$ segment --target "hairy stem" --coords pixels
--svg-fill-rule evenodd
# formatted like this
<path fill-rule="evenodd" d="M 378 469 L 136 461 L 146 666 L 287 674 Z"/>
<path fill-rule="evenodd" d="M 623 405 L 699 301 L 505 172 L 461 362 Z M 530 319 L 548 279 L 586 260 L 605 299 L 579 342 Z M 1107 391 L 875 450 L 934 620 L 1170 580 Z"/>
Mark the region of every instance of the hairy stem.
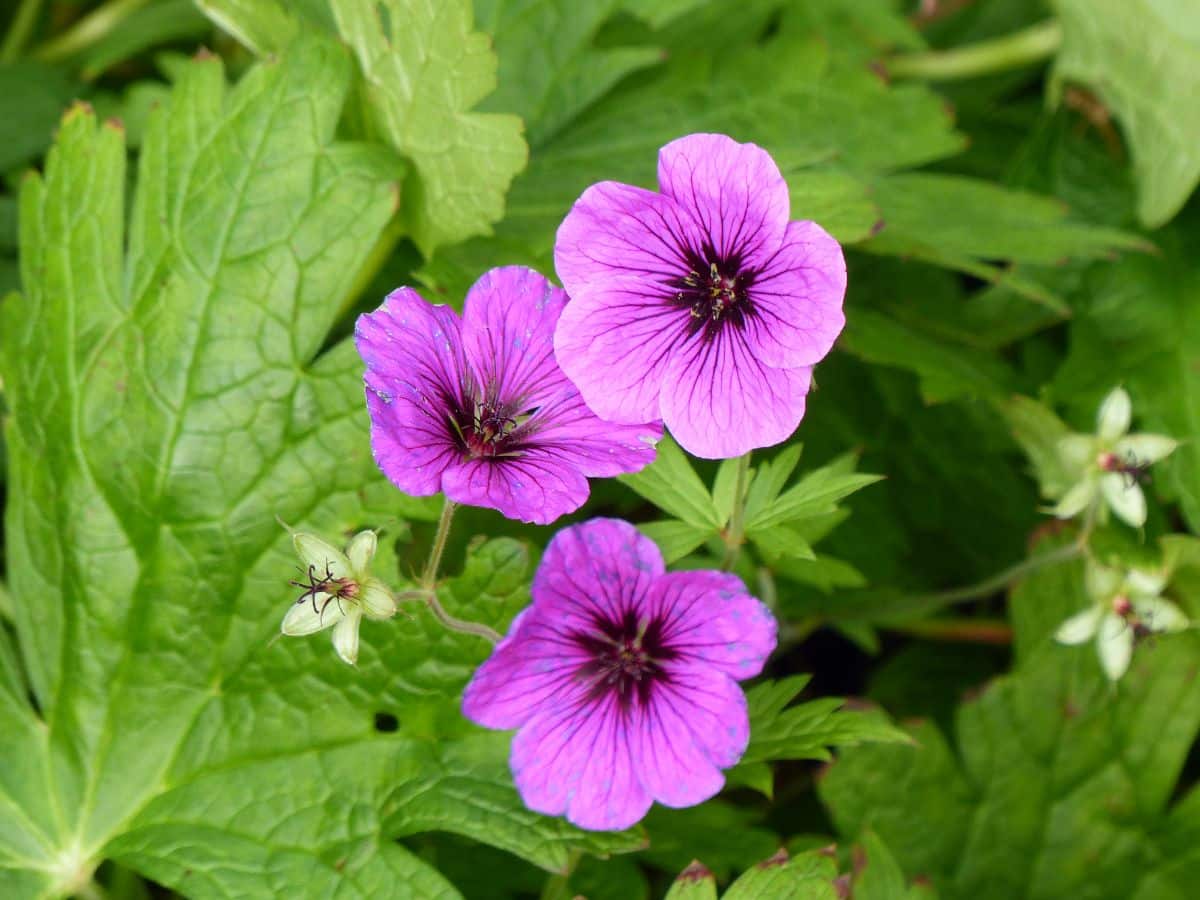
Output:
<path fill-rule="evenodd" d="M 737 460 L 734 500 L 729 523 L 725 538 L 726 548 L 721 570 L 731 571 L 736 563 L 744 540 L 744 518 L 746 495 L 748 484 L 751 453 L 749 451 Z"/>
<path fill-rule="evenodd" d="M 67 31 L 34 49 L 32 54 L 35 58 L 48 62 L 60 61 L 99 42 L 135 11 L 148 4 L 149 0 L 111 0 L 78 21 Z"/>
<path fill-rule="evenodd" d="M 449 499 L 445 500 L 428 560 L 419 582 L 420 588 L 415 593 L 420 595 L 435 618 L 447 629 L 484 638 L 494 644 L 499 642 L 503 636 L 487 625 L 460 619 L 450 614 L 440 603 L 436 594 L 436 586 L 439 569 L 449 535 L 456 504 Z"/>
<path fill-rule="evenodd" d="M 1062 43 L 1062 29 L 1060 23 L 1052 19 L 1005 36 L 949 50 L 900 55 L 886 62 L 886 70 L 893 78 L 909 78 L 936 81 L 951 81 L 993 74 L 1040 62 L 1054 55 Z"/>
<path fill-rule="evenodd" d="M 21 0 L 0 48 L 0 63 L 10 63 L 19 57 L 27 43 L 40 11 L 42 0 Z"/>
<path fill-rule="evenodd" d="M 937 641 L 1002 645 L 1010 645 L 1013 637 L 1013 628 L 1004 620 L 964 619 L 956 619 L 948 618 L 927 620 L 911 623 L 886 626 L 888 630 L 924 639 Z"/>

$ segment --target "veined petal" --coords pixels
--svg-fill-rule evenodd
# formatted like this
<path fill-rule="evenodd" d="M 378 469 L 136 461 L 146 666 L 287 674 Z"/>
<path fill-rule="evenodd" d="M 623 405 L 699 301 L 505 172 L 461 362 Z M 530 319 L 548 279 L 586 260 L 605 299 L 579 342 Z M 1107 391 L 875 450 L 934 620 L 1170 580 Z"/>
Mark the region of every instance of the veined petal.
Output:
<path fill-rule="evenodd" d="M 520 451 L 510 458 L 467 459 L 450 465 L 445 471 L 442 482 L 446 497 L 458 503 L 496 509 L 508 518 L 536 524 L 548 524 L 563 515 L 578 509 L 586 500 L 589 494 L 588 482 L 576 467 L 558 457 L 550 449 L 536 448 Z"/>
<path fill-rule="evenodd" d="M 1131 420 L 1131 401 L 1127 392 L 1121 387 L 1117 387 L 1110 392 L 1102 402 L 1097 415 L 1097 435 L 1102 441 L 1109 442 L 1114 441 L 1128 431 Z"/>
<path fill-rule="evenodd" d="M 757 358 L 744 333 L 729 327 L 710 341 L 696 334 L 675 356 L 669 368 L 662 396 L 663 421 L 679 444 L 692 455 L 710 459 L 737 457 L 751 450 L 780 443 L 792 434 L 803 417 L 812 370 L 806 368 L 772 369 Z"/>
<path fill-rule="evenodd" d="M 288 636 L 302 636 L 315 633 L 334 626 L 344 617 L 344 605 L 339 604 L 330 594 L 318 593 L 293 604 L 285 615 L 281 625 L 281 633 Z"/>
<path fill-rule="evenodd" d="M 355 579 L 364 579 L 377 548 L 378 537 L 375 531 L 367 529 L 359 532 L 351 540 L 346 549 L 346 555 Z"/>
<path fill-rule="evenodd" d="M 555 327 L 568 299 L 566 293 L 537 272 L 520 265 L 489 270 L 470 289 L 464 302 L 462 339 L 467 359 L 477 375 L 478 383 L 508 403 L 526 397 L 530 406 L 540 406 L 549 398 L 560 395 L 570 384 L 555 360 L 553 343 Z"/>
<path fill-rule="evenodd" d="M 1173 453 L 1179 445 L 1178 441 L 1164 435 L 1139 433 L 1125 436 L 1116 442 L 1114 451 L 1133 465 L 1147 465 L 1157 462 Z"/>
<path fill-rule="evenodd" d="M 1171 633 L 1183 630 L 1189 626 L 1189 620 L 1185 613 L 1175 604 L 1158 597 L 1149 597 L 1134 602 L 1134 610 L 1142 622 L 1152 631 L 1158 633 Z"/>
<path fill-rule="evenodd" d="M 715 795 L 725 783 L 720 769 L 734 765 L 746 750 L 750 733 L 746 700 L 736 682 L 726 674 L 701 665 L 690 664 L 670 667 L 670 678 L 656 686 L 649 704 L 636 708 L 632 714 L 631 733 L 635 769 L 640 779 L 656 801 L 672 807 L 684 807 L 697 804 Z"/>
<path fill-rule="evenodd" d="M 593 830 L 620 830 L 631 826 L 645 816 L 653 800 L 637 776 L 632 756 L 627 720 L 610 695 L 589 704 L 583 697 L 583 688 L 578 686 L 574 702 L 564 702 L 536 714 L 515 736 L 510 757 L 514 780 L 525 804 L 532 810 L 551 815 L 565 815 L 577 827 Z"/>
<path fill-rule="evenodd" d="M 395 615 L 397 607 L 394 596 L 381 580 L 374 578 L 368 578 L 360 583 L 357 601 L 367 617 L 378 620 L 388 619 Z"/>
<path fill-rule="evenodd" d="M 1103 608 L 1098 605 L 1094 605 L 1066 619 L 1055 632 L 1055 640 L 1062 644 L 1073 645 L 1084 643 L 1096 635 L 1101 619 L 1104 614 Z"/>
<path fill-rule="evenodd" d="M 1089 476 L 1078 482 L 1066 492 L 1053 509 L 1053 513 L 1057 518 L 1064 519 L 1072 518 L 1090 506 L 1097 496 L 1098 488 L 1095 478 Z"/>
<path fill-rule="evenodd" d="M 367 367 L 365 378 L 373 455 L 385 475 L 404 492 L 423 497 L 440 491 L 442 470 L 458 456 L 450 418 L 451 408 L 460 403 L 466 375 L 459 318 L 449 307 L 428 305 L 414 290 L 403 288 L 391 293 L 378 311 L 360 316 L 356 324 L 355 344 Z"/>
<path fill-rule="evenodd" d="M 563 463 L 569 464 L 585 475 L 591 477 L 611 477 L 619 474 L 639 471 L 656 458 L 656 446 L 664 433 L 660 422 L 641 424 L 619 424 L 602 420 L 587 406 L 578 391 L 572 386 L 548 403 L 530 420 L 531 434 L 530 443 Z"/>
<path fill-rule="evenodd" d="M 767 658 L 775 648 L 777 627 L 774 617 L 762 602 L 749 594 L 740 578 L 724 572 L 696 570 L 667 573 L 654 581 L 646 606 L 650 615 L 661 617 L 665 622 L 662 639 L 665 644 L 691 662 L 742 680 L 759 675 Z"/>
<path fill-rule="evenodd" d="M 664 572 L 663 558 L 657 546 L 629 523 L 621 520 L 598 518 L 562 530 L 550 541 L 532 584 L 532 596 L 541 621 L 553 621 L 564 632 L 593 630 L 597 620 L 616 621 L 628 610 L 647 611 L 648 596 L 653 580 Z"/>
<path fill-rule="evenodd" d="M 755 144 L 737 142 L 724 134 L 690 134 L 670 142 L 659 151 L 658 169 L 659 190 L 686 209 L 701 227 L 719 256 L 723 258 L 739 256 L 745 265 L 757 268 L 776 251 L 783 239 L 790 212 L 790 201 L 787 185 L 771 155 Z"/>
<path fill-rule="evenodd" d="M 356 665 L 359 646 L 359 629 L 362 617 L 362 611 L 356 606 L 348 606 L 345 614 L 334 626 L 332 633 L 332 640 L 336 651 L 342 660 L 351 665 Z"/>
<path fill-rule="evenodd" d="M 674 303 L 672 282 L 687 275 L 691 267 L 685 255 L 689 246 L 703 241 L 703 236 L 668 197 L 611 181 L 588 187 L 565 218 L 558 231 L 555 246 L 555 269 L 571 299 L 559 320 L 553 342 L 558 363 L 589 405 L 602 419 L 629 424 L 659 420 L 659 395 L 673 350 L 686 336 L 690 321 L 689 310 Z"/>
<path fill-rule="evenodd" d="M 483 727 L 508 729 L 520 727 L 539 710 L 561 699 L 574 697 L 577 688 L 575 676 L 585 659 L 579 647 L 565 640 L 555 624 L 527 607 L 513 622 L 507 637 L 499 643 L 489 658 L 476 670 L 463 694 L 462 707 L 464 716 Z"/>
<path fill-rule="evenodd" d="M 1121 473 L 1111 472 L 1102 475 L 1099 480 L 1101 492 L 1110 507 L 1116 515 L 1128 524 L 1136 528 L 1143 526 L 1146 520 L 1147 511 L 1145 498 L 1141 487 Z"/>
<path fill-rule="evenodd" d="M 784 241 L 778 250 L 764 261 L 748 292 L 753 313 L 746 317 L 747 339 L 757 357 L 771 367 L 791 368 L 814 365 L 827 355 L 844 326 L 843 301 L 846 288 L 846 265 L 840 245 L 814 222 L 788 223 Z"/>
<path fill-rule="evenodd" d="M 1109 679 L 1113 681 L 1119 680 L 1127 670 L 1132 656 L 1134 639 L 1133 630 L 1124 620 L 1110 612 L 1102 618 L 1097 635 L 1097 649 L 1102 668 Z"/>
<path fill-rule="evenodd" d="M 315 535 L 295 531 L 292 536 L 294 547 L 304 566 L 312 568 L 318 578 L 324 577 L 327 573 L 334 578 L 348 578 L 353 576 L 353 569 L 346 555 L 340 550 Z"/>

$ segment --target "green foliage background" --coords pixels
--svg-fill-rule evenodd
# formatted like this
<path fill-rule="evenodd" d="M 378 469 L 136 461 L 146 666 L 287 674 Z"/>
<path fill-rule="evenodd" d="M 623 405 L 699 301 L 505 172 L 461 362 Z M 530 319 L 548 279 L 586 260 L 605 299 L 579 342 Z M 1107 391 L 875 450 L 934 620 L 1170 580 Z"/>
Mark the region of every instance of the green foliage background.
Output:
<path fill-rule="evenodd" d="M 1009 590 L 989 576 L 1068 540 L 1042 513 L 1032 397 L 1087 432 L 1099 400 L 1117 383 L 1130 390 L 1139 427 L 1185 442 L 1154 474 L 1146 529 L 1104 526 L 1096 537 L 1110 563 L 1174 560 L 1173 599 L 1200 616 L 1200 558 L 1187 535 L 1200 528 L 1200 214 L 1200 8 L 1190 0 L 202 0 L 22 0 L 0 19 L 0 414 L 4 515 L 0 596 L 0 897 L 111 897 L 686 898 L 1091 898 L 1184 900 L 1200 878 L 1200 794 L 1196 793 L 1200 644 L 1190 631 L 1140 647 L 1128 678 L 1110 686 L 1090 652 L 1053 644 L 1054 627 L 1086 604 L 1078 560 L 1038 569 Z M 403 587 L 427 552 L 438 504 L 399 495 L 370 460 L 359 361 L 346 339 L 355 316 L 402 282 L 453 305 L 485 268 L 521 262 L 551 274 L 555 227 L 585 186 L 607 178 L 653 187 L 657 148 L 683 133 L 711 130 L 764 145 L 787 176 L 795 218 L 817 219 L 848 248 L 848 329 L 824 365 L 797 437 L 754 458 L 737 570 L 782 620 L 782 644 L 763 681 L 749 689 L 754 738 L 721 797 L 688 811 L 657 808 L 635 830 L 595 835 L 524 810 L 507 773 L 507 739 L 462 720 L 457 697 L 487 646 L 442 630 L 422 610 L 366 629 L 358 668 L 343 667 L 323 639 L 270 641 L 289 602 L 294 561 L 278 520 L 331 536 L 384 528 L 376 570 Z M 729 550 L 737 464 L 694 463 L 667 440 L 654 468 L 595 487 L 579 518 L 605 513 L 635 520 L 678 566 L 711 566 Z M 442 602 L 454 613 L 502 628 L 528 600 L 529 574 L 551 533 L 474 509 L 459 515 Z"/>

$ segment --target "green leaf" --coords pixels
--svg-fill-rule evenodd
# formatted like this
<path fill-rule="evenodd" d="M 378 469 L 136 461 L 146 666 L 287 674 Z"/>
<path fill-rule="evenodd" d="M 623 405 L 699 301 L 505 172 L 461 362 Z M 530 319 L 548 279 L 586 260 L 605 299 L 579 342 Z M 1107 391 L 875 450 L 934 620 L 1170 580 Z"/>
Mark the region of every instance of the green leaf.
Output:
<path fill-rule="evenodd" d="M 902 173 L 881 178 L 874 183 L 874 197 L 882 212 L 885 227 L 863 247 L 873 252 L 916 258 L 1002 283 L 1060 311 L 1061 299 L 996 268 L 991 263 L 1002 261 L 1051 265 L 1072 258 L 1096 258 L 1120 250 L 1150 250 L 1153 246 L 1138 236 L 1113 229 L 1087 225 L 1071 220 L 1065 207 L 1055 199 L 1008 189 L 988 182 L 961 176 L 931 173 Z"/>
<path fill-rule="evenodd" d="M 829 760 L 828 747 L 866 742 L 907 742 L 905 734 L 890 725 L 881 713 L 845 710 L 841 698 L 823 698 L 787 707 L 808 682 L 808 676 L 791 676 L 778 682 L 763 682 L 747 691 L 751 728 L 751 740 L 739 766 L 765 761 L 796 759 Z"/>
<path fill-rule="evenodd" d="M 686 556 L 717 532 L 714 527 L 701 527 L 677 520 L 663 520 L 637 524 L 638 529 L 656 543 L 663 555 L 664 560 L 668 565 Z"/>
<path fill-rule="evenodd" d="M 719 530 L 723 524 L 706 487 L 690 464 L 687 456 L 671 438 L 665 436 L 657 446 L 657 456 L 655 462 L 639 472 L 618 477 L 621 482 L 662 510 L 696 528 L 711 531 Z"/>
<path fill-rule="evenodd" d="M 527 153 L 519 117 L 469 111 L 495 88 L 497 61 L 486 35 L 473 31 L 470 0 L 445 0 L 436 4 L 404 0 L 330 0 L 339 32 L 356 54 L 363 76 L 368 118 L 391 146 L 413 163 L 418 179 L 406 189 L 403 212 L 409 234 L 427 257 L 439 246 L 491 231 L 489 226 L 503 216 L 505 195 L 514 176 L 526 165 Z"/>
<path fill-rule="evenodd" d="M 1061 94 L 1064 80 L 1088 85 L 1117 117 L 1130 146 L 1138 189 L 1138 217 L 1147 227 L 1158 227 L 1172 218 L 1183 205 L 1200 179 L 1200 114 L 1193 99 L 1200 90 L 1200 20 L 1193 5 L 1179 0 L 1052 0 L 1063 29 L 1063 42 L 1054 66 L 1050 95 L 1055 101 Z"/>
<path fill-rule="evenodd" d="M 474 6 L 479 27 L 493 36 L 499 61 L 498 89 L 481 105 L 482 109 L 517 113 L 524 119 L 531 145 L 542 144 L 630 73 L 661 62 L 665 55 L 656 47 L 595 47 L 594 40 L 597 31 L 619 5 L 617 0 L 595 0 L 583 4 L 566 0 L 483 0 Z"/>
<path fill-rule="evenodd" d="M 1114 693 L 1099 669 L 1093 646 L 1066 648 L 1053 643 L 1044 623 L 1065 614 L 1080 586 L 1064 596 L 1064 578 L 1081 585 L 1080 565 L 1040 571 L 1014 592 L 1013 606 L 1050 611 L 1017 617 L 1018 636 L 1029 648 L 1016 672 L 996 681 L 957 710 L 955 749 L 936 727 L 922 723 L 910 729 L 916 743 L 910 747 L 861 747 L 843 752 L 818 787 L 840 833 L 851 837 L 870 827 L 884 840 L 908 875 L 927 875 L 945 898 L 1084 897 L 1187 897 L 1195 844 L 1170 852 L 1169 844 L 1200 824 L 1194 790 L 1172 809 L 1176 782 L 1200 726 L 1200 688 L 1192 672 L 1200 646 L 1193 634 L 1181 634 L 1138 647 L 1131 670 Z"/>
<path fill-rule="evenodd" d="M 196 5 L 216 24 L 258 55 L 263 56 L 280 51 L 290 43 L 299 31 L 299 22 L 277 0 L 195 0 Z"/>
<path fill-rule="evenodd" d="M 204 15 L 191 0 L 161 0 L 157 3 L 137 9 L 120 21 L 120 27 L 112 30 L 101 40 L 89 48 L 82 58 L 82 77 L 90 82 L 114 66 L 130 59 L 150 47 L 174 41 L 201 37 L 209 32 L 209 24 Z"/>
<path fill-rule="evenodd" d="M 1013 374 L 1007 365 L 996 355 L 934 338 L 889 316 L 867 309 L 852 309 L 846 330 L 840 339 L 840 345 L 849 352 L 871 363 L 903 368 L 918 374 L 921 393 L 927 403 L 936 403 L 971 395 L 989 397 L 1011 390 Z"/>
<path fill-rule="evenodd" d="M 882 476 L 851 472 L 856 459 L 855 454 L 847 454 L 839 459 L 809 473 L 746 523 L 746 533 L 752 537 L 758 532 L 808 517 L 825 515 L 834 512 L 838 501 L 860 489 L 881 480 Z"/>
<path fill-rule="evenodd" d="M 737 486 L 737 474 L 739 466 L 739 458 L 730 458 L 722 461 L 718 468 L 713 484 L 712 495 L 712 500 L 722 527 L 728 523 L 732 514 Z M 752 469 L 748 481 L 753 483 Z"/>
<path fill-rule="evenodd" d="M 0 894 L 19 897 L 73 893 L 107 857 L 192 897 L 372 895 L 457 896 L 445 879 L 392 839 L 432 829 L 485 840 L 546 868 L 562 870 L 575 849 L 608 852 L 639 846 L 638 833 L 588 834 L 525 810 L 511 784 L 506 735 L 482 734 L 458 720 L 456 691 L 486 647 L 431 640 L 424 619 L 365 623 L 359 669 L 339 664 L 326 637 L 272 641 L 290 601 L 296 560 L 277 516 L 303 529 L 337 537 L 392 518 L 430 516 L 430 504 L 400 495 L 379 473 L 370 455 L 359 359 L 346 341 L 322 352 L 340 302 L 396 207 L 398 162 L 386 149 L 333 139 L 352 71 L 345 53 L 331 41 L 300 37 L 276 60 L 255 66 L 230 90 L 215 56 L 186 64 L 167 102 L 150 116 L 127 228 L 125 221 L 125 154 L 121 131 L 78 105 L 66 115 L 42 176 L 27 177 L 21 190 L 21 267 L 26 294 L 0 307 L 9 470 L 5 552 L 20 664 L 37 709 L 10 673 L 0 682 Z M 525 555 L 509 542 L 483 546 L 445 590 L 448 605 L 501 624 L 525 597 Z M 376 713 L 392 714 L 396 730 L 378 725 Z"/>
<path fill-rule="evenodd" d="M 1058 449 L 1059 442 L 1072 432 L 1053 411 L 1035 400 L 1019 395 L 1015 395 L 998 403 L 998 408 L 1008 423 L 1014 438 L 1029 458 L 1044 497 L 1057 498 L 1073 485 L 1077 474 L 1066 469 Z"/>
<path fill-rule="evenodd" d="M 837 900 L 838 894 L 832 883 L 837 876 L 836 861 L 826 852 L 812 851 L 789 858 L 785 850 L 780 850 L 777 854 L 747 871 L 736 880 L 723 895 L 723 900 L 759 900 L 766 897 L 775 900 Z"/>
<path fill-rule="evenodd" d="M 666 896 L 664 900 L 717 900 L 717 891 L 716 882 L 711 872 L 697 861 L 693 861 L 676 878 Z"/>
<path fill-rule="evenodd" d="M 747 521 L 752 521 L 774 502 L 795 470 L 801 456 L 802 448 L 801 443 L 792 443 L 770 460 L 758 463 L 754 470 L 754 475 L 747 490 L 744 514 Z"/>
<path fill-rule="evenodd" d="M 659 806 L 653 807 L 643 823 L 650 838 L 648 846 L 640 855 L 650 863 L 669 872 L 679 872 L 695 859 L 701 859 L 720 881 L 728 879 L 732 872 L 745 870 L 774 852 L 780 845 L 779 837 L 759 824 L 760 814 L 747 806 L 737 806 L 716 798 L 696 807 L 676 809 Z"/>
<path fill-rule="evenodd" d="M 774 565 L 784 559 L 815 560 L 816 556 L 811 545 L 796 529 L 781 525 L 756 529 L 750 535 L 750 539 L 768 564 Z"/>
<path fill-rule="evenodd" d="M 869 830 L 861 836 L 861 846 L 855 848 L 855 872 L 853 880 L 853 897 L 857 900 L 902 900 L 921 897 L 924 892 L 916 888 L 911 889 L 906 883 L 903 872 L 895 858 L 877 834 Z"/>

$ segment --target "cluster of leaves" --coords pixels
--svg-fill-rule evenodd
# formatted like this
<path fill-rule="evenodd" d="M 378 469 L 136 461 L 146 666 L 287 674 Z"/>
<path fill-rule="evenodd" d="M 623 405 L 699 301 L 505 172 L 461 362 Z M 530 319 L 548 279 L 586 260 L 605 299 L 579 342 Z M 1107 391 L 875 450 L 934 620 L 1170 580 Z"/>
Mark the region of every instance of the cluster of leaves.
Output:
<path fill-rule="evenodd" d="M 1099 398 L 1123 382 L 1143 427 L 1184 441 L 1156 471 L 1145 533 L 1111 526 L 1095 536 L 1113 562 L 1172 558 L 1172 589 L 1193 617 L 1200 613 L 1200 571 L 1191 539 L 1169 532 L 1200 529 L 1200 208 L 1189 198 L 1200 174 L 1200 122 L 1194 109 L 1200 14 L 1159 0 L 984 0 L 914 4 L 891 0 L 302 0 L 169 0 L 96 4 L 22 0 L 0 45 L 0 403 L 5 506 L 0 631 L 0 896 L 53 897 L 105 888 L 116 898 L 148 897 L 143 877 L 189 897 L 280 896 L 716 898 L 813 897 L 1186 897 L 1196 877 L 1197 801 L 1188 760 L 1200 724 L 1199 643 L 1188 633 L 1140 649 L 1128 678 L 1112 689 L 1091 655 L 1053 645 L 1054 627 L 1086 603 L 1077 562 L 1037 572 L 1004 603 L 997 584 L 951 620 L 941 611 L 968 593 L 943 590 L 1025 559 L 1049 473 L 1043 448 L 1062 427 L 1088 431 Z M 523 809 L 507 771 L 507 739 L 463 722 L 457 697 L 487 646 L 443 630 L 422 613 L 366 628 L 358 670 L 341 667 L 324 642 L 269 643 L 287 604 L 291 551 L 276 518 L 327 536 L 384 526 L 376 568 L 400 584 L 426 549 L 435 507 L 395 492 L 370 461 L 358 361 L 344 337 L 354 316 L 402 281 L 453 304 L 485 268 L 523 262 L 551 274 L 555 228 L 577 195 L 595 180 L 654 185 L 656 148 L 683 133 L 709 129 L 763 144 L 781 164 L 798 217 L 819 220 L 848 247 L 848 330 L 818 377 L 799 443 L 699 470 L 667 439 L 650 469 L 597 487 L 585 514 L 621 514 L 638 522 L 677 566 L 712 566 L 726 558 L 781 619 L 781 650 L 765 681 L 748 689 L 753 741 L 724 795 L 694 810 L 658 810 L 627 834 L 589 834 Z M 478 512 L 463 514 L 443 605 L 502 630 L 527 601 L 531 565 L 548 535 Z M 984 44 L 1030 31 L 1056 40 L 1039 61 L 938 88 L 901 77 Z M 841 695 L 867 694 L 895 716 L 924 716 L 904 734 Z M 1006 648 L 960 651 L 945 638 L 1010 643 L 1013 671 L 975 692 L 1010 664 Z M 842 747 L 814 793 L 812 762 L 825 763 Z"/>

